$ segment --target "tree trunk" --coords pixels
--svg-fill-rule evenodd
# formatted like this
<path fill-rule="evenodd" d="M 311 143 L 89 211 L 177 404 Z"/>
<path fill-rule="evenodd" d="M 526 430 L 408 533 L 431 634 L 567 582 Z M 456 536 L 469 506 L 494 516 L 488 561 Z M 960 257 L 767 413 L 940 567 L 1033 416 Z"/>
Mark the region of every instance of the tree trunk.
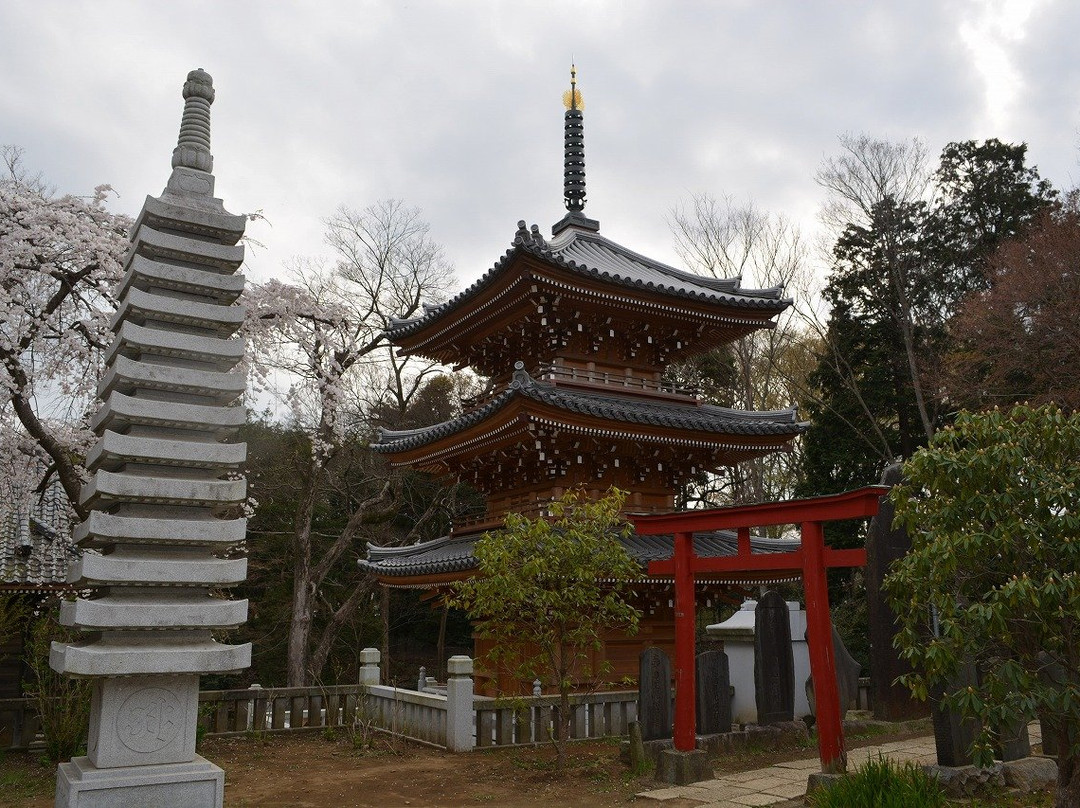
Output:
<path fill-rule="evenodd" d="M 1068 721 L 1061 717 L 1054 729 L 1057 745 L 1058 776 L 1054 804 L 1054 808 L 1080 808 L 1080 758 L 1076 754 L 1072 746 L 1076 735 L 1075 731 L 1071 731 Z"/>
<path fill-rule="evenodd" d="M 557 754 L 556 767 L 559 772 L 565 771 L 567 759 L 567 746 L 569 741 L 571 716 L 570 709 L 570 684 L 568 678 L 564 676 L 560 678 L 560 696 L 558 720 L 556 730 L 556 746 Z"/>
<path fill-rule="evenodd" d="M 380 679 L 382 684 L 389 684 L 390 647 L 389 642 L 390 612 L 390 592 L 389 587 L 383 586 L 381 590 L 381 607 L 382 631 L 381 654 L 381 670 Z"/>
<path fill-rule="evenodd" d="M 334 612 L 318 640 L 312 653 L 309 668 L 312 676 L 317 682 L 322 675 L 334 643 L 341 628 L 353 614 L 355 614 L 361 601 L 370 591 L 373 579 L 365 576 L 361 581 L 357 583 L 352 592 Z"/>
<path fill-rule="evenodd" d="M 446 648 L 446 634 L 449 605 L 445 600 L 443 604 L 437 643 L 437 663 L 438 677 L 445 680 L 447 671 Z"/>
<path fill-rule="evenodd" d="M 288 641 L 287 674 L 289 687 L 303 687 L 309 685 L 309 647 L 312 617 L 314 580 L 312 574 L 311 526 L 320 470 L 316 464 L 312 469 L 300 502 L 294 524 L 293 546 L 294 562 L 293 590 Z"/>
<path fill-rule="evenodd" d="M 294 562 L 294 583 L 288 641 L 287 674 L 289 687 L 303 687 L 308 685 L 308 649 L 311 627 L 311 591 L 308 559 L 298 554 Z"/>

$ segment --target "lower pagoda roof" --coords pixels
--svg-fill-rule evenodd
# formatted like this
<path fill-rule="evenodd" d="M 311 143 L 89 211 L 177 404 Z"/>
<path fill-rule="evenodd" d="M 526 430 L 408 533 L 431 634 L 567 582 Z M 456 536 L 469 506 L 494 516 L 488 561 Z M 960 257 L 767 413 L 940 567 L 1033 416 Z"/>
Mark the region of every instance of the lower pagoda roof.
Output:
<path fill-rule="evenodd" d="M 759 444 L 764 437 L 771 446 L 801 434 L 808 424 L 798 421 L 795 409 L 761 412 L 745 411 L 688 401 L 659 401 L 632 395 L 620 395 L 599 390 L 565 387 L 536 380 L 525 371 L 523 363 L 518 362 L 509 386 L 480 407 L 443 423 L 418 429 L 402 430 L 380 429 L 377 441 L 372 444 L 372 449 L 385 453 L 411 452 L 452 437 L 484 422 L 498 423 L 500 413 L 515 402 L 524 399 L 570 415 L 577 415 L 614 424 L 629 424 L 691 433 L 719 441 L 720 436 L 747 437 L 750 443 Z"/>
<path fill-rule="evenodd" d="M 435 586 L 466 578 L 477 567 L 473 549 L 480 535 L 473 534 L 464 536 L 448 536 L 404 547 L 384 547 L 368 545 L 367 558 L 359 561 L 361 569 L 374 574 L 385 584 L 392 587 L 412 587 Z M 633 535 L 620 540 L 631 557 L 645 568 L 650 561 L 669 559 L 673 556 L 674 540 L 672 535 Z M 737 555 L 737 534 L 733 531 L 696 532 L 692 537 L 695 554 L 702 559 Z M 751 536 L 751 553 L 766 554 L 794 551 L 799 548 L 801 540 Z M 745 575 L 726 573 L 713 583 L 750 583 L 760 577 L 760 573 L 749 572 Z"/>

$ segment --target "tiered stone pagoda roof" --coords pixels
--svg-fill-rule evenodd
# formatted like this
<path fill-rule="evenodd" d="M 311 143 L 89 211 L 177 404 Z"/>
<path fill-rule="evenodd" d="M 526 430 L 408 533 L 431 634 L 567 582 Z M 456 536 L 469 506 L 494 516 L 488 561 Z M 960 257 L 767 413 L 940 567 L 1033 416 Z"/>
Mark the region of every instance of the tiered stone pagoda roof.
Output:
<path fill-rule="evenodd" d="M 233 442 L 246 417 L 240 399 L 244 391 L 243 341 L 235 336 L 244 318 L 241 306 L 244 216 L 229 213 L 214 193 L 213 159 L 210 150 L 210 106 L 215 96 L 210 76 L 200 69 L 189 73 L 183 89 L 184 111 L 168 184 L 159 197 L 148 197 L 133 227 L 105 371 L 97 389 L 102 405 L 90 422 L 99 440 L 86 456 L 90 479 L 81 487 L 80 502 L 90 513 L 74 530 L 74 542 L 84 551 L 70 567 L 67 581 L 92 594 L 62 605 L 61 622 L 84 632 L 82 641 L 52 647 L 50 662 L 56 672 L 80 676 L 187 675 L 184 699 L 197 690 L 197 674 L 235 672 L 250 665 L 250 643 L 231 645 L 215 641 L 212 631 L 233 628 L 247 620 L 247 601 L 216 598 L 210 591 L 239 584 L 246 577 L 246 559 L 221 557 L 245 538 L 247 520 L 238 515 L 247 487 L 240 470 L 246 455 L 246 444 Z M 103 765 L 93 735 L 89 746 L 95 766 Z M 180 696 L 171 696 L 180 722 Z M 194 752 L 193 735 L 182 740 Z"/>

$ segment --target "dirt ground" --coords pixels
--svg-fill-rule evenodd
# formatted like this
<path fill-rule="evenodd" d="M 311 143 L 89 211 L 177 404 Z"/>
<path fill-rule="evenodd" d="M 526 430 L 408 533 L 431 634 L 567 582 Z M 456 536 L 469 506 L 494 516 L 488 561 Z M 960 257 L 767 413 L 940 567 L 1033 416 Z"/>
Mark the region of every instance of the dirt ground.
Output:
<path fill-rule="evenodd" d="M 199 752 L 226 771 L 225 806 L 229 808 L 264 806 L 387 808 L 455 808 L 459 806 L 489 805 L 504 808 L 609 808 L 633 803 L 635 793 L 660 787 L 650 774 L 635 779 L 620 761 L 617 742 L 588 742 L 571 744 L 569 770 L 562 776 L 555 771 L 553 750 L 549 747 L 512 749 L 455 755 L 380 737 L 364 752 L 357 752 L 347 737 L 328 738 L 317 734 L 246 736 L 206 739 Z M 13 753 L 0 762 L 0 807 L 52 808 L 56 766 L 41 763 L 26 755 Z M 716 760 L 717 771 L 737 771 L 815 755 L 813 746 L 779 751 L 748 751 Z M 665 808 L 690 808 L 697 801 L 665 802 Z M 852 745 L 883 741 L 878 737 L 852 740 Z"/>

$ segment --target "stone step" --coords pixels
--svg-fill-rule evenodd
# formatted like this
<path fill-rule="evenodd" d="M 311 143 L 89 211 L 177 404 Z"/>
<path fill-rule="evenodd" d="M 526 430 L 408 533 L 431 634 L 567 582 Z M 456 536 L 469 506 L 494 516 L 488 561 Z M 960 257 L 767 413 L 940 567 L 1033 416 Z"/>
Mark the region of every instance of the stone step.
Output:
<path fill-rule="evenodd" d="M 234 435 L 246 421 L 246 408 L 237 406 L 222 406 L 167 402 L 133 397 L 117 392 L 111 392 L 102 408 L 91 418 L 91 428 L 100 435 L 108 428 L 120 433 L 133 426 L 143 426 L 194 431 L 211 434 L 220 439 Z"/>
<path fill-rule="evenodd" d="M 113 472 L 128 462 L 149 463 L 147 464 L 226 470 L 239 468 L 246 458 L 246 444 L 211 443 L 126 435 L 107 430 L 86 456 L 86 467 L 92 471 L 102 468 Z"/>
<path fill-rule="evenodd" d="M 110 328 L 115 331 L 123 321 L 131 321 L 140 324 L 152 321 L 208 330 L 220 338 L 227 338 L 237 331 L 243 322 L 245 314 L 244 307 L 221 305 L 178 298 L 146 292 L 136 288 L 131 288 L 110 322 Z"/>
<path fill-rule="evenodd" d="M 166 290 L 210 298 L 222 305 L 230 305 L 239 298 L 243 290 L 245 277 L 237 274 L 223 274 L 212 271 L 161 263 L 140 255 L 133 255 L 129 263 L 125 275 L 117 292 L 117 298 L 121 300 L 132 288 L 148 292 Z"/>
<path fill-rule="evenodd" d="M 122 323 L 106 355 L 105 362 L 110 365 L 118 354 L 137 361 L 147 356 L 166 357 L 188 361 L 196 361 L 214 365 L 218 371 L 228 371 L 235 367 L 243 358 L 245 342 L 242 338 L 223 339 L 180 333 L 163 329 L 140 326 L 130 321 Z"/>
<path fill-rule="evenodd" d="M 105 398 L 112 392 L 130 393 L 136 390 L 152 390 L 203 397 L 209 403 L 225 406 L 237 400 L 244 393 L 246 381 L 243 372 L 223 372 L 193 369 L 133 360 L 120 354 L 106 371 L 98 387 L 98 397 Z"/>
<path fill-rule="evenodd" d="M 83 644 L 53 644 L 50 654 L 50 666 L 59 673 L 81 676 L 119 676 L 145 674 L 225 673 L 241 671 L 250 665 L 251 644 L 227 645 L 217 643 L 208 637 L 174 638 L 162 637 L 162 633 L 138 632 L 145 636 L 109 637 Z"/>
<path fill-rule="evenodd" d="M 180 584 L 213 587 L 223 587 L 241 583 L 246 577 L 247 559 L 222 559 L 204 556 L 192 557 L 164 551 L 141 550 L 130 554 L 117 552 L 107 555 L 85 551 L 69 568 L 68 581 L 81 587 L 115 585 L 131 586 L 174 585 Z"/>
<path fill-rule="evenodd" d="M 168 229 L 181 230 L 202 238 L 212 239 L 223 244 L 236 244 L 243 235 L 247 220 L 246 216 L 195 208 L 185 205 L 173 203 L 166 199 L 147 196 L 142 210 L 136 223 L 136 229 L 144 225 L 156 230 Z"/>
<path fill-rule="evenodd" d="M 135 253 L 158 259 L 187 262 L 223 272 L 232 273 L 242 265 L 244 257 L 244 246 L 240 244 L 233 245 L 204 241 L 186 236 L 153 229 L 143 224 L 135 229 L 132 239 L 132 248 Z"/>
<path fill-rule="evenodd" d="M 127 473 L 116 473 L 100 470 L 82 488 L 80 494 L 80 504 L 93 508 L 107 508 L 120 503 L 181 505 L 209 507 L 241 503 L 246 495 L 246 480 L 209 480 L 146 476 Z"/>
<path fill-rule="evenodd" d="M 132 544 L 159 544 L 177 546 L 212 546 L 216 549 L 224 549 L 243 542 L 246 536 L 246 519 L 170 519 L 120 515 L 94 511 L 81 523 L 74 528 L 73 537 L 79 546 L 102 546 Z"/>
<path fill-rule="evenodd" d="M 142 595 L 108 595 L 93 600 L 81 598 L 61 603 L 60 623 L 64 625 L 90 631 L 157 629 L 223 629 L 236 627 L 247 619 L 248 600 L 227 600 L 206 595 L 177 596 L 159 588 Z"/>

